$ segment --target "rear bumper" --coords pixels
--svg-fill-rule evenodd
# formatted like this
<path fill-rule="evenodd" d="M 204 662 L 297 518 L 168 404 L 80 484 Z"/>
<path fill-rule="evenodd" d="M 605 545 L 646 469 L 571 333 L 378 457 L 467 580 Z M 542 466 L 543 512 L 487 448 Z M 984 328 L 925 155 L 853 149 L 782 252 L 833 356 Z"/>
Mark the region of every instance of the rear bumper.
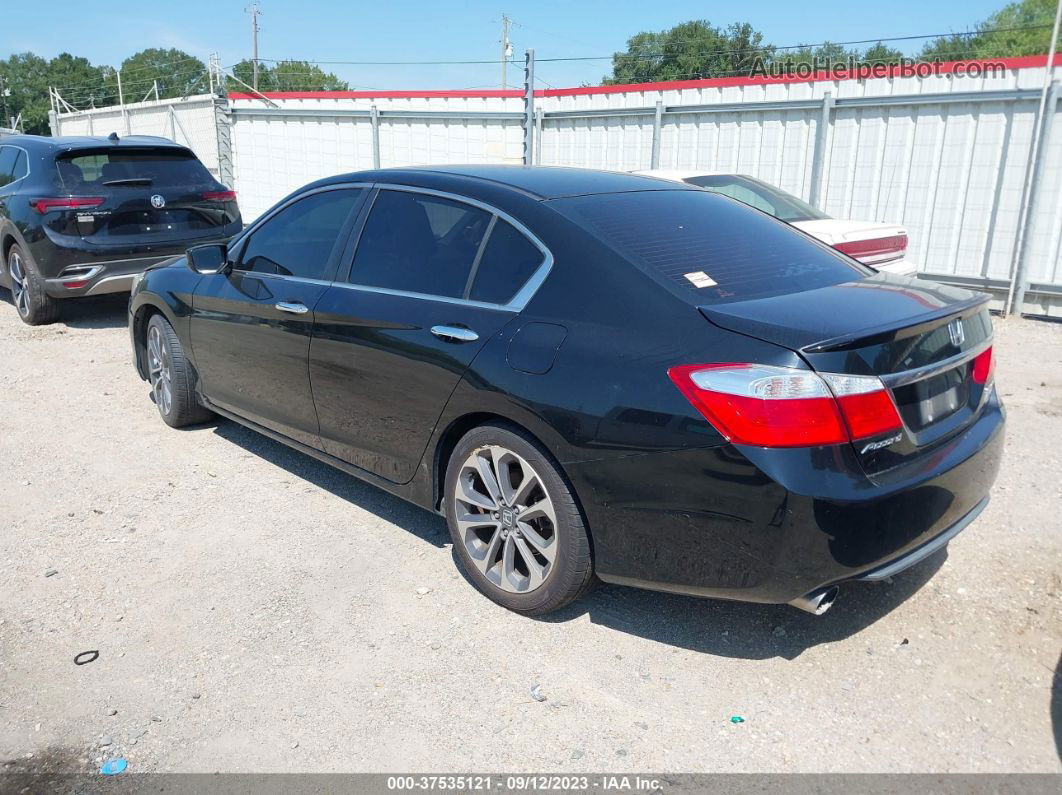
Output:
<path fill-rule="evenodd" d="M 136 277 L 148 267 L 179 255 L 184 251 L 145 257 L 75 263 L 63 269 L 58 277 L 45 279 L 45 290 L 48 295 L 55 298 L 65 298 L 97 295 L 129 291 Z"/>
<path fill-rule="evenodd" d="M 780 451 L 727 446 L 569 465 L 569 474 L 583 502 L 593 535 L 596 572 L 602 580 L 657 590 L 753 602 L 786 603 L 819 589 L 845 581 L 883 579 L 918 562 L 942 547 L 975 519 L 984 507 L 1001 459 L 1005 421 L 1002 407 L 994 394 L 975 423 L 925 458 L 916 471 L 895 474 L 889 484 L 875 483 L 862 474 L 850 446 Z"/>

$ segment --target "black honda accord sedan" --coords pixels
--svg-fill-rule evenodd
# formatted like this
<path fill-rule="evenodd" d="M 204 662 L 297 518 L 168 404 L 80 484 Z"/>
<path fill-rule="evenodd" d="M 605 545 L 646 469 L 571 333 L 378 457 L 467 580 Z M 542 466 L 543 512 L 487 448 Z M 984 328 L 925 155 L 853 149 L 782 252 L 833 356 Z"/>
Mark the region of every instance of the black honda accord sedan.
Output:
<path fill-rule="evenodd" d="M 130 329 L 136 364 L 165 422 L 176 427 L 221 414 L 446 517 L 460 562 L 477 588 L 503 606 L 531 616 L 558 609 L 600 580 L 687 594 L 771 603 L 789 603 L 818 614 L 830 607 L 840 582 L 884 579 L 940 549 L 983 510 L 998 468 L 1005 415 L 992 380 L 992 324 L 982 294 L 873 271 L 765 214 L 721 195 L 647 177 L 576 169 L 472 166 L 370 171 L 323 179 L 289 195 L 226 246 L 201 246 L 138 279 L 130 301 Z"/>

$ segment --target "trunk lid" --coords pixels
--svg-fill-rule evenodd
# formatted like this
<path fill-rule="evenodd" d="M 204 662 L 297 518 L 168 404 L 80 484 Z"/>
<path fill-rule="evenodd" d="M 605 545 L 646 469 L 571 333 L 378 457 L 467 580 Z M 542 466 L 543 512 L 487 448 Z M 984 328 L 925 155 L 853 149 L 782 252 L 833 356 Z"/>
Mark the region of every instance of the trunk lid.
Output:
<path fill-rule="evenodd" d="M 792 349 L 818 372 L 879 376 L 889 392 L 904 424 L 899 434 L 859 441 L 855 447 L 865 471 L 872 476 L 926 455 L 975 420 L 990 392 L 991 383 L 977 383 L 972 376 L 974 358 L 992 344 L 992 325 L 987 309 L 988 296 L 958 288 L 883 274 L 870 278 L 807 291 L 740 302 L 702 306 L 699 310 L 716 326 Z"/>

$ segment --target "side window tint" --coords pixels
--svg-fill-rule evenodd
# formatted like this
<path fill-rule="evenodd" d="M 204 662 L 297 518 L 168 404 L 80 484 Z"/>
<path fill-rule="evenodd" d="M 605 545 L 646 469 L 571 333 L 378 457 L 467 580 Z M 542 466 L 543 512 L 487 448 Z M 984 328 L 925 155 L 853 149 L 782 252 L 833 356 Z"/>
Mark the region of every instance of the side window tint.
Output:
<path fill-rule="evenodd" d="M 0 149 L 0 186 L 8 185 L 13 179 L 13 175 L 16 158 L 20 151 L 14 147 L 10 146 L 2 146 Z"/>
<path fill-rule="evenodd" d="M 13 170 L 13 179 L 18 180 L 28 175 L 28 166 L 26 152 L 20 149 L 19 148 L 18 152 Z"/>
<path fill-rule="evenodd" d="M 508 303 L 543 262 L 544 253 L 524 235 L 509 223 L 499 218 L 492 231 L 479 265 L 469 297 L 473 300 L 503 304 Z"/>
<path fill-rule="evenodd" d="M 482 239 L 492 215 L 470 205 L 430 195 L 403 191 L 381 190 L 377 196 L 360 238 L 351 273 L 350 282 L 360 285 L 449 297 L 462 297 Z"/>
<path fill-rule="evenodd" d="M 263 224 L 250 238 L 241 255 L 241 270 L 315 279 L 327 278 L 331 253 L 339 235 L 362 192 L 360 189 L 341 189 L 314 194 L 289 205 Z"/>

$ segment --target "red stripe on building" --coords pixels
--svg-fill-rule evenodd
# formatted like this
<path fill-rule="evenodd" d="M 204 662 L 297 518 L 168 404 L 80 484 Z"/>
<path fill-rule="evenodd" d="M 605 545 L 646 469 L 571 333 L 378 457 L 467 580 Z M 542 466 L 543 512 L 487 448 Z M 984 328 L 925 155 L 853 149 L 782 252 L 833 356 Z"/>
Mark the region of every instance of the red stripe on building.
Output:
<path fill-rule="evenodd" d="M 858 79 L 881 79 L 876 76 L 853 74 L 833 75 L 825 71 L 808 76 L 777 76 L 712 78 L 692 80 L 536 90 L 535 96 L 547 97 L 679 90 L 688 89 L 717 88 L 752 85 L 798 83 Z M 516 98 L 524 96 L 522 90 L 431 90 L 262 92 L 268 99 L 363 99 L 450 98 Z M 944 62 L 935 65 L 935 74 L 949 74 L 966 71 L 972 65 L 1002 64 L 1008 70 L 1042 67 L 1046 61 L 1046 54 L 1008 58 Z M 900 65 L 890 65 L 884 79 L 907 76 L 902 74 Z M 252 100 L 258 97 L 254 93 L 229 93 L 230 100 Z M 1054 55 L 1053 66 L 1062 66 L 1062 52 Z"/>

